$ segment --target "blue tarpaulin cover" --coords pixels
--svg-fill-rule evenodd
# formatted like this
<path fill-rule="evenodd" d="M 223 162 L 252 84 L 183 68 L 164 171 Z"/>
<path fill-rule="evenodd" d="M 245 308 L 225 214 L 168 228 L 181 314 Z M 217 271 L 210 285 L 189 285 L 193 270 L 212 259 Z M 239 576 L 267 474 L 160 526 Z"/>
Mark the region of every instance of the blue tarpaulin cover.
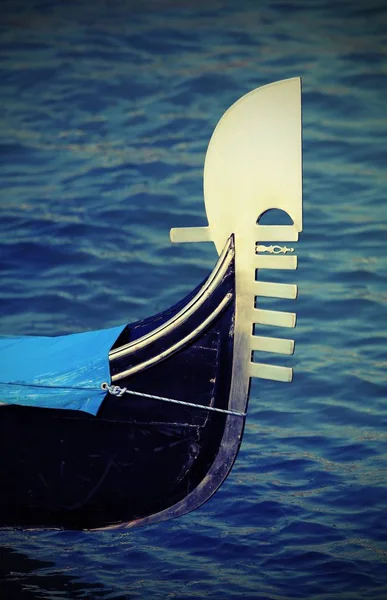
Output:
<path fill-rule="evenodd" d="M 0 402 L 11 404 L 50 408 L 80 410 L 96 414 L 106 393 L 100 388 L 102 382 L 110 382 L 108 352 L 122 331 L 124 326 L 109 329 L 54 337 L 0 337 Z"/>

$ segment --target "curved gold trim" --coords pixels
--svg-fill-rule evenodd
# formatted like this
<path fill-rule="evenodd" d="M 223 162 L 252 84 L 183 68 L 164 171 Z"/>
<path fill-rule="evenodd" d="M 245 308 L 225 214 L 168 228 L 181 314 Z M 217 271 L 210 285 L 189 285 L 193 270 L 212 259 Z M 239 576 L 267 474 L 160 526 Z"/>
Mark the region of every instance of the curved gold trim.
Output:
<path fill-rule="evenodd" d="M 182 347 L 191 341 L 201 333 L 223 310 L 232 298 L 232 293 L 228 293 L 213 312 L 197 327 L 188 335 L 176 343 L 157 355 L 120 373 L 116 374 L 111 377 L 113 383 L 123 378 L 134 374 L 158 363 L 174 353 Z"/>
<path fill-rule="evenodd" d="M 191 301 L 171 319 L 161 325 L 157 328 L 138 339 L 118 348 L 111 350 L 109 354 L 109 361 L 113 361 L 124 356 L 126 356 L 134 352 L 165 335 L 178 326 L 183 323 L 203 304 L 216 288 L 222 280 L 229 266 L 234 254 L 230 238 L 219 258 L 214 269 L 204 285 Z"/>

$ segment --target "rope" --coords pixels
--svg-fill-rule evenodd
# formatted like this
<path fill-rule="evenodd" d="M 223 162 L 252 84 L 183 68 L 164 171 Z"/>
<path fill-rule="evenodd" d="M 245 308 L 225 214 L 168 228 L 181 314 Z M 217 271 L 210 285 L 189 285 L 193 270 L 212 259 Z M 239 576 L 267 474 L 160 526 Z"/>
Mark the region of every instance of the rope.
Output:
<path fill-rule="evenodd" d="M 110 386 L 105 382 L 101 384 L 101 389 L 108 392 L 113 395 L 119 397 L 123 396 L 125 393 L 150 399 L 158 400 L 171 403 L 215 412 L 237 416 L 244 417 L 248 414 L 236 411 L 222 409 L 214 407 L 197 404 L 192 403 L 154 395 L 148 394 L 127 389 L 126 387 L 122 388 L 119 386 L 112 385 Z"/>

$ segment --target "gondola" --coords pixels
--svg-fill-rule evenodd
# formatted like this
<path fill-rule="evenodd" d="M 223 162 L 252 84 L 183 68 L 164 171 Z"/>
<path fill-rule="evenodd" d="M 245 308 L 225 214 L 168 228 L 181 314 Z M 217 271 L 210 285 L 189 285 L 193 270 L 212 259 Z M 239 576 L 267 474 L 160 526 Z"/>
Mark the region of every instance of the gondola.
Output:
<path fill-rule="evenodd" d="M 246 417 L 251 377 L 290 382 L 293 369 L 256 360 L 260 352 L 293 354 L 294 340 L 262 335 L 266 326 L 295 327 L 296 313 L 261 309 L 259 299 L 265 297 L 295 299 L 298 286 L 259 279 L 260 269 L 297 269 L 297 258 L 285 243 L 296 242 L 302 227 L 301 86 L 297 77 L 254 89 L 231 106 L 219 122 L 210 141 L 204 165 L 204 195 L 208 226 L 170 230 L 172 242 L 214 242 L 220 258 L 210 276 L 183 300 L 167 310 L 140 321 L 112 329 L 55 337 L 2 338 L 0 342 L 0 441 L 0 527 L 88 529 L 107 529 L 149 524 L 185 514 L 204 504 L 216 491 L 231 470 L 241 443 Z M 261 225 L 261 216 L 271 209 L 282 211 L 292 220 L 290 225 Z"/>

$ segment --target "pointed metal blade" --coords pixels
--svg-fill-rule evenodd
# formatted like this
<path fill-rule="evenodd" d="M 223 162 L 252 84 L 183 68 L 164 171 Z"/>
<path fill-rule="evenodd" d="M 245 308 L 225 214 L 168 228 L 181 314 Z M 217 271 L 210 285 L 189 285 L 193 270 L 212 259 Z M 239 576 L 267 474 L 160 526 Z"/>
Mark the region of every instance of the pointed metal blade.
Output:
<path fill-rule="evenodd" d="M 220 254 L 230 233 L 243 236 L 255 226 L 260 215 L 270 209 L 281 209 L 289 214 L 298 232 L 302 230 L 302 158 L 301 123 L 301 83 L 299 77 L 278 82 L 256 89 L 244 96 L 228 109 L 217 125 L 209 144 L 205 161 L 204 176 L 204 197 L 211 236 Z"/>

